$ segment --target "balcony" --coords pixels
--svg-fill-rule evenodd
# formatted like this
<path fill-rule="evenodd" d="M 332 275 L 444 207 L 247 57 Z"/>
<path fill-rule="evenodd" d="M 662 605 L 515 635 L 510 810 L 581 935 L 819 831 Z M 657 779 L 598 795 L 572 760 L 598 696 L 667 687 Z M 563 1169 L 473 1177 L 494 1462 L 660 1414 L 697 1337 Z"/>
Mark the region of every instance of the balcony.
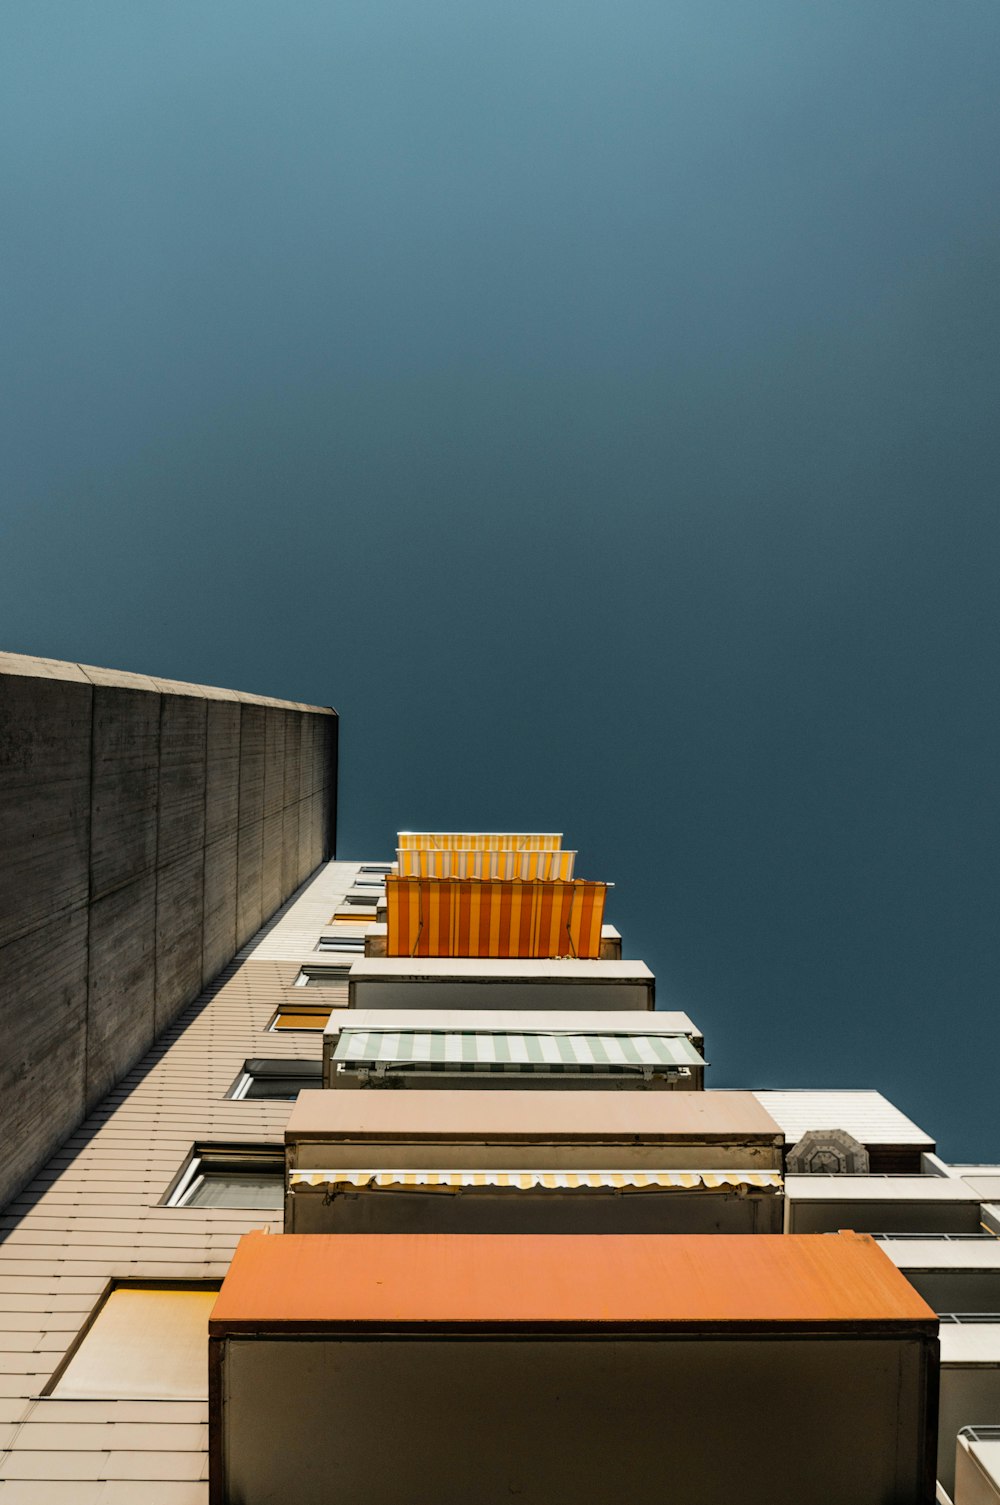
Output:
<path fill-rule="evenodd" d="M 782 1225 L 781 1132 L 750 1094 L 679 1094 L 665 1098 L 630 1093 L 430 1092 L 333 1093 L 301 1093 L 286 1128 L 286 1228 L 287 1232 L 696 1233 L 778 1233 Z"/>
<path fill-rule="evenodd" d="M 954 1505 L 1000 1505 L 1000 1426 L 969 1426 L 962 1429 L 958 1436 L 954 1490 Z"/>
<path fill-rule="evenodd" d="M 349 1009 L 329 1013 L 324 1034 L 324 1085 L 337 1088 L 518 1088 L 701 1091 L 704 1083 L 703 1040 L 685 1014 L 614 1011 L 426 1010 L 417 1015 L 411 1010 Z"/>
<path fill-rule="evenodd" d="M 791 1233 L 824 1233 L 849 1228 L 857 1232 L 886 1233 L 975 1233 L 980 1231 L 980 1201 L 974 1190 L 955 1178 L 932 1176 L 786 1175 L 786 1230 Z"/>
<path fill-rule="evenodd" d="M 935 1317 L 872 1241 L 845 1234 L 829 1238 L 654 1236 L 250 1236 L 242 1239 L 210 1321 L 210 1448 L 212 1505 L 259 1505 L 275 1499 L 322 1505 L 336 1497 L 360 1505 L 427 1498 L 439 1505 L 508 1505 L 513 1496 L 565 1505 L 587 1500 L 661 1505 L 666 1496 L 689 1505 L 761 1505 L 804 1500 L 870 1505 L 933 1499 L 932 1435 L 938 1361 Z"/>
<path fill-rule="evenodd" d="M 350 1007 L 355 1008 L 390 1009 L 653 1010 L 655 978 L 643 962 L 561 959 L 390 957 L 360 957 L 353 962 L 350 980 Z"/>

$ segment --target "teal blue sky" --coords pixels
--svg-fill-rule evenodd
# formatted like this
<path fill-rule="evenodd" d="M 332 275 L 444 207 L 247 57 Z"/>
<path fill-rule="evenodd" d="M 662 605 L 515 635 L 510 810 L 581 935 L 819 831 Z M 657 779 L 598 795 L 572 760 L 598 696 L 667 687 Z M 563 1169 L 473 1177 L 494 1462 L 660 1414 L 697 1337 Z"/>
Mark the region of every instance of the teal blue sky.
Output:
<path fill-rule="evenodd" d="M 998 566 L 1000 562 L 1000 8 L 993 1 L 711 0 L 525 0 L 23 4 L 0 14 L 0 166 L 3 171 L 0 646 L 337 705 L 342 715 L 341 854 L 386 856 L 398 826 L 558 828 L 580 849 L 580 872 L 616 882 L 611 916 L 657 973 L 659 1002 L 688 1009 L 706 1033 L 715 1085 L 879 1086 L 958 1158 L 998 1158 Z"/>

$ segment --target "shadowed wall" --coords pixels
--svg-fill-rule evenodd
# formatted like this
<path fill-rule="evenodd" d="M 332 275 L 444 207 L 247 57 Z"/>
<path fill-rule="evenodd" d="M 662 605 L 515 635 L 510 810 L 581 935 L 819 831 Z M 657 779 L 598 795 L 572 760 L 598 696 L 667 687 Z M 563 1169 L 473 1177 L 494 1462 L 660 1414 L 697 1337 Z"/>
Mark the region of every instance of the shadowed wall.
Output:
<path fill-rule="evenodd" d="M 5 1203 L 235 953 L 335 848 L 337 718 L 331 710 L 71 664 L 0 654 L 0 1021 L 5 1049 L 0 1057 L 0 1204 Z"/>

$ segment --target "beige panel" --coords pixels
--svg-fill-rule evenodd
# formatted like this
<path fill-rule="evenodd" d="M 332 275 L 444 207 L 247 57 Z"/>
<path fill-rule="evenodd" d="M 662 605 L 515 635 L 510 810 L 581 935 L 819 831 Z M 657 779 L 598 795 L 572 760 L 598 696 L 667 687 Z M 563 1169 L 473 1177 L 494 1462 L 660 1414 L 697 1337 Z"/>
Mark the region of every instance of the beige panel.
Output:
<path fill-rule="evenodd" d="M 781 1140 L 779 1128 L 750 1092 L 702 1093 L 676 1096 L 664 1101 L 638 1093 L 603 1094 L 585 1090 L 570 1096 L 552 1091 L 541 1097 L 515 1090 L 500 1095 L 483 1088 L 458 1095 L 446 1088 L 412 1097 L 401 1091 L 346 1094 L 305 1092 L 290 1113 L 287 1138 L 318 1137 L 364 1139 L 443 1138 L 540 1139 L 565 1137 L 585 1141 L 667 1139 L 706 1136 L 774 1142 Z"/>
<path fill-rule="evenodd" d="M 938 1477 L 950 1494 L 955 1486 L 956 1449 L 958 1432 L 964 1426 L 994 1425 L 1000 1417 L 1000 1351 L 993 1363 L 977 1364 L 954 1364 L 947 1362 L 947 1349 L 942 1362 L 938 1443 Z"/>
<path fill-rule="evenodd" d="M 206 1362 L 208 1318 L 218 1290 L 214 1286 L 199 1290 L 124 1286 L 112 1290 L 52 1392 L 58 1397 L 199 1399 L 207 1396 Z"/>
<path fill-rule="evenodd" d="M 1000 1505 L 1000 1442 L 972 1443 L 960 1437 L 957 1448 L 954 1490 L 954 1505 Z"/>

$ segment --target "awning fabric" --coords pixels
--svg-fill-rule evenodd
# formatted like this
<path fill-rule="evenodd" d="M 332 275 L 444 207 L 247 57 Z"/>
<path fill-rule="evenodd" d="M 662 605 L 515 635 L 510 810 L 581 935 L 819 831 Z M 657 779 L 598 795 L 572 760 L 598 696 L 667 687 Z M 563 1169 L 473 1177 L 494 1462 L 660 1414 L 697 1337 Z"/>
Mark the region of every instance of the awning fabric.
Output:
<path fill-rule="evenodd" d="M 283 1008 L 278 1010 L 272 1026 L 275 1030 L 297 1030 L 308 1029 L 323 1030 L 328 1021 L 332 1006 L 325 1004 L 319 1008 Z"/>
<path fill-rule="evenodd" d="M 386 883 L 388 956 L 522 957 L 595 959 L 599 957 L 607 884 L 589 881 L 467 880 L 389 876 Z"/>
<path fill-rule="evenodd" d="M 473 849 L 401 849 L 397 850 L 397 867 L 399 876 L 469 879 L 572 879 L 576 852 L 563 850 L 489 851 Z"/>
<path fill-rule="evenodd" d="M 767 1191 L 782 1191 L 783 1181 L 780 1172 L 724 1171 L 646 1171 L 630 1170 L 570 1171 L 434 1170 L 332 1169 L 289 1172 L 289 1186 L 293 1192 L 297 1187 L 335 1188 L 339 1186 L 370 1188 L 506 1188 L 518 1190 L 715 1190 L 730 1187 L 747 1187 Z"/>
<path fill-rule="evenodd" d="M 453 1071 L 579 1073 L 584 1074 L 661 1071 L 704 1066 L 703 1059 L 685 1035 L 625 1035 L 560 1032 L 389 1031 L 359 1030 L 343 1027 L 334 1054 L 334 1062 L 348 1066 L 384 1067 L 388 1071 Z"/>
<path fill-rule="evenodd" d="M 398 832 L 397 840 L 398 848 L 402 850 L 554 851 L 560 850 L 562 833 L 471 833 L 413 832 Z"/>

